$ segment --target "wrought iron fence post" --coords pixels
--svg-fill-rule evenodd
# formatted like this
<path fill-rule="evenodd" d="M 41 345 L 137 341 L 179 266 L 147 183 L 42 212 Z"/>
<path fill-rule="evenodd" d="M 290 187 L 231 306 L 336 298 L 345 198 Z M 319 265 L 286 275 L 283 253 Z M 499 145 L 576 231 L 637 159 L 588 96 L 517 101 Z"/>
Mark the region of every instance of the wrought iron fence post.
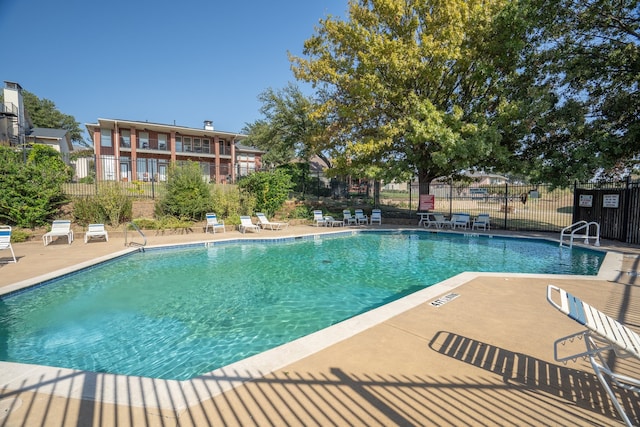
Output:
<path fill-rule="evenodd" d="M 100 168 L 99 168 L 98 168 L 97 163 L 99 161 L 97 156 L 94 153 L 94 166 L 95 174 L 94 172 L 95 178 L 94 176 L 95 193 L 94 193 L 97 197 L 98 193 L 99 187 L 98 181 L 99 181 L 98 173 L 98 169 L 102 171 L 102 164 Z"/>
<path fill-rule="evenodd" d="M 509 209 L 508 202 L 508 184 L 509 183 L 505 182 L 504 205 L 504 228 L 506 231 L 507 227 L 508 213 Z"/>
<path fill-rule="evenodd" d="M 451 177 L 450 180 L 449 203 L 450 205 L 449 215 L 450 217 L 452 216 L 452 212 L 453 194 L 453 177 Z"/>

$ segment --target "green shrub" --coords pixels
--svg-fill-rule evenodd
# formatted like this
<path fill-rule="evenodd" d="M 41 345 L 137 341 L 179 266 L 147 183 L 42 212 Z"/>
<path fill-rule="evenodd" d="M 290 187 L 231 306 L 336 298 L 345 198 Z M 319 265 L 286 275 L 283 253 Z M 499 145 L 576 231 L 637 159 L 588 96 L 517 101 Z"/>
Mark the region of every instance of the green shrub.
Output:
<path fill-rule="evenodd" d="M 306 219 L 312 216 L 312 210 L 309 206 L 303 205 L 298 205 L 300 206 L 296 206 L 288 215 L 288 218 L 293 219 Z"/>
<path fill-rule="evenodd" d="M 224 219 L 225 223 L 225 226 L 236 226 L 240 225 L 241 221 L 240 220 L 240 214 L 236 213 L 233 214 Z"/>
<path fill-rule="evenodd" d="M 287 199 L 290 191 L 293 186 L 290 176 L 285 170 L 277 169 L 272 172 L 256 172 L 241 179 L 238 184 L 241 190 L 242 190 L 255 199 L 255 209 L 266 214 L 268 216 L 272 216 L 284 203 Z"/>
<path fill-rule="evenodd" d="M 185 219 L 196 220 L 200 220 L 204 218 L 206 213 L 214 208 L 211 194 L 207 183 L 203 181 L 201 169 L 198 163 L 190 162 L 185 163 L 187 164 L 179 165 L 172 164 L 169 168 L 166 186 L 166 192 L 156 205 L 156 217 L 162 217 L 167 215 Z"/>
<path fill-rule="evenodd" d="M 30 151 L 26 164 L 21 153 L 8 147 L 0 146 L 0 211 L 0 218 L 5 218 L 8 222 L 24 228 L 30 228 L 47 223 L 48 219 L 58 213 L 60 207 L 68 201 L 63 190 L 63 185 L 69 178 L 71 170 L 63 161 L 59 153 L 51 147 L 35 144 Z"/>
<path fill-rule="evenodd" d="M 86 184 L 93 184 L 94 182 L 94 178 L 91 176 L 85 176 L 87 177 L 80 178 L 78 181 L 79 183 Z"/>
<path fill-rule="evenodd" d="M 85 225 L 92 223 L 108 223 L 114 227 L 132 218 L 132 201 L 125 193 L 118 183 L 106 182 L 108 183 L 101 183 L 96 196 L 90 197 L 78 198 L 74 199 L 74 208 L 73 212 L 76 222 L 80 224 Z"/>
<path fill-rule="evenodd" d="M 32 235 L 32 234 L 27 231 L 20 229 L 13 229 L 11 233 L 11 242 L 14 243 L 21 243 L 29 240 Z"/>
<path fill-rule="evenodd" d="M 211 189 L 212 203 L 212 211 L 216 213 L 221 218 L 225 218 L 240 211 L 241 207 L 241 200 L 237 185 L 217 185 L 213 184 Z"/>
<path fill-rule="evenodd" d="M 132 221 L 139 229 L 154 230 L 159 229 L 159 223 L 155 219 L 143 218 L 137 218 Z"/>
<path fill-rule="evenodd" d="M 91 223 L 105 223 L 106 217 L 103 209 L 98 201 L 95 197 L 82 197 L 73 199 L 73 208 L 74 222 L 85 226 Z"/>
<path fill-rule="evenodd" d="M 158 220 L 158 229 L 162 230 L 173 229 L 185 229 L 193 227 L 193 222 L 169 216 L 167 216 Z"/>
<path fill-rule="evenodd" d="M 116 227 L 121 223 L 132 218 L 132 201 L 123 190 L 119 183 L 113 182 L 107 182 L 100 184 L 96 198 L 98 203 L 102 209 L 105 217 L 109 220 L 111 226 Z"/>

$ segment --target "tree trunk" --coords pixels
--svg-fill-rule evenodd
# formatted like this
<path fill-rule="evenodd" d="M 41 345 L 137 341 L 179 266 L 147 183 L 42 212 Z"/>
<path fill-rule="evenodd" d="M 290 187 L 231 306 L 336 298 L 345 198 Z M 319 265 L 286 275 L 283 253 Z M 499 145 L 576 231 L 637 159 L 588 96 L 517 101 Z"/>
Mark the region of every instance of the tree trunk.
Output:
<path fill-rule="evenodd" d="M 426 194 L 430 194 L 430 184 L 433 178 L 432 178 L 428 172 L 419 170 L 418 173 L 419 195 Z"/>

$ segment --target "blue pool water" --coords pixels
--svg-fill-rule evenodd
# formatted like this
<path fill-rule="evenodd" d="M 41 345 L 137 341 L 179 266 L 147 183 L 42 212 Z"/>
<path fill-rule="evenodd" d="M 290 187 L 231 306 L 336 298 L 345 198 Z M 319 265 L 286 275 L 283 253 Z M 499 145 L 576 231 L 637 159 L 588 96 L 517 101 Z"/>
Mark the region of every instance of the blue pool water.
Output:
<path fill-rule="evenodd" d="M 330 237 L 292 239 L 282 242 L 218 242 L 213 246 L 151 250 L 119 258 L 28 290 L 0 298 L 0 360 L 167 379 L 189 379 L 311 333 L 434 284 L 464 271 L 576 274 L 596 274 L 604 257 L 601 252 L 578 248 L 560 248 L 554 243 L 536 240 L 421 232 L 368 232 Z"/>

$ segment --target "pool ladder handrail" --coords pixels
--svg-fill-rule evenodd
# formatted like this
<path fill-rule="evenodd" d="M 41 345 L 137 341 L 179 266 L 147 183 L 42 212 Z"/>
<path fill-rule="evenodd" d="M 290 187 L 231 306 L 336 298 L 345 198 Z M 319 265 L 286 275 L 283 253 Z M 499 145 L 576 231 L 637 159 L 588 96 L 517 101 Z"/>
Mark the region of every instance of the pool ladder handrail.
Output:
<path fill-rule="evenodd" d="M 568 226 L 562 229 L 560 237 L 560 246 L 563 246 L 565 237 L 570 237 L 569 242 L 570 249 L 573 245 L 574 238 L 584 238 L 584 243 L 588 245 L 590 237 L 595 239 L 594 246 L 599 247 L 600 245 L 600 224 L 594 221 L 589 222 L 582 220 Z M 595 228 L 595 235 L 590 234 L 593 225 Z M 578 232 L 584 230 L 584 234 L 575 234 Z"/>
<path fill-rule="evenodd" d="M 138 246 L 144 253 L 144 247 L 146 246 L 147 242 L 146 236 L 144 234 L 136 224 L 132 222 L 128 222 L 124 227 L 124 234 L 125 246 Z M 133 241 L 128 243 L 127 234 L 127 230 L 129 225 L 130 225 L 140 234 L 143 239 L 143 243 L 133 242 Z"/>

